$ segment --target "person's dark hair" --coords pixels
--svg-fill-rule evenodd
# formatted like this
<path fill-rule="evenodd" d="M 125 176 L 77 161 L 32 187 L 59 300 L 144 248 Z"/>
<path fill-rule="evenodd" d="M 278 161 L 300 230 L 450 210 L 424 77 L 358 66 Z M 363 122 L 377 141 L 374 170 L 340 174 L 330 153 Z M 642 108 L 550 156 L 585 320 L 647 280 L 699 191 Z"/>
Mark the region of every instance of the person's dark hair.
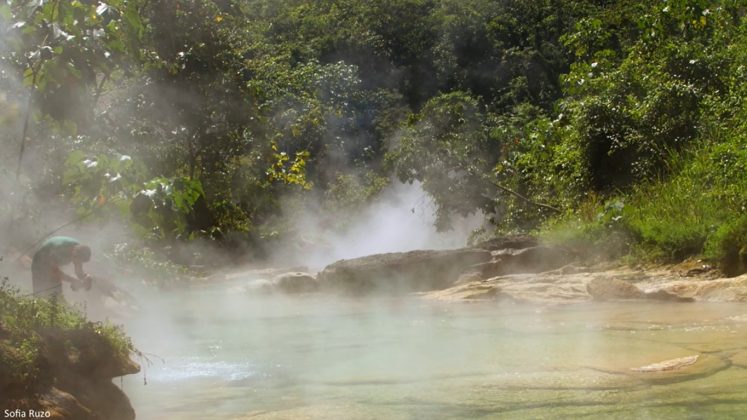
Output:
<path fill-rule="evenodd" d="M 75 259 L 84 262 L 88 262 L 91 257 L 91 250 L 89 246 L 83 245 L 78 245 L 74 248 L 73 255 Z"/>

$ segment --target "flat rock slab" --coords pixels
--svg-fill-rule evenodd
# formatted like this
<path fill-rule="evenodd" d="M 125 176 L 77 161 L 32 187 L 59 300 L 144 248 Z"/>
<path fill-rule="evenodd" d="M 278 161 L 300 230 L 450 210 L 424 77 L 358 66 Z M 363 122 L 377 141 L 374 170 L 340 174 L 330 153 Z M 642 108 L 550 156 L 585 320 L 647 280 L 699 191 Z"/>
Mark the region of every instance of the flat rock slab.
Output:
<path fill-rule="evenodd" d="M 742 276 L 731 278 L 724 278 L 712 280 L 694 280 L 688 279 L 676 280 L 665 283 L 657 284 L 648 290 L 652 292 L 659 290 L 663 290 L 671 294 L 683 297 L 688 297 L 698 301 L 721 302 L 747 302 L 747 274 Z"/>
<path fill-rule="evenodd" d="M 644 366 L 634 368 L 630 369 L 635 372 L 646 373 L 679 370 L 687 366 L 694 365 L 697 361 L 700 355 L 692 355 L 668 360 Z"/>
<path fill-rule="evenodd" d="M 657 384 L 671 383 L 697 379 L 712 375 L 728 367 L 727 362 L 718 357 L 711 355 L 692 355 L 668 360 L 630 369 L 631 373 L 637 378 L 646 382 Z"/>
<path fill-rule="evenodd" d="M 605 301 L 626 300 L 651 300 L 676 303 L 700 301 L 713 302 L 747 302 L 747 274 L 739 277 L 708 280 L 693 278 L 684 278 L 674 273 L 665 271 L 653 271 L 649 273 L 624 268 L 601 271 L 595 271 L 586 269 L 573 271 L 557 270 L 534 274 L 519 274 L 503 275 L 487 278 L 481 278 L 481 274 L 476 272 L 465 272 L 453 287 L 423 294 L 425 298 L 444 301 L 475 300 L 492 300 L 504 298 L 535 303 L 569 303 L 593 300 Z"/>
<path fill-rule="evenodd" d="M 486 280 L 472 281 L 446 289 L 434 291 L 423 294 L 423 298 L 441 301 L 466 301 L 507 299 L 519 302 L 535 303 L 560 304 L 583 302 L 591 299 L 586 290 L 586 285 L 592 278 L 590 274 L 582 273 L 573 275 L 519 274 L 494 277 Z"/>
<path fill-rule="evenodd" d="M 730 359 L 733 364 L 733 365 L 738 366 L 743 368 L 747 368 L 747 350 L 743 350 L 736 353 L 730 357 Z"/>
<path fill-rule="evenodd" d="M 354 259 L 338 261 L 326 267 L 317 275 L 321 290 L 341 291 L 357 295 L 372 293 L 397 293 L 418 292 L 442 289 L 453 285 L 467 267 L 492 260 L 490 251 L 478 249 L 465 248 L 453 250 L 425 250 L 396 253 L 378 254 Z"/>

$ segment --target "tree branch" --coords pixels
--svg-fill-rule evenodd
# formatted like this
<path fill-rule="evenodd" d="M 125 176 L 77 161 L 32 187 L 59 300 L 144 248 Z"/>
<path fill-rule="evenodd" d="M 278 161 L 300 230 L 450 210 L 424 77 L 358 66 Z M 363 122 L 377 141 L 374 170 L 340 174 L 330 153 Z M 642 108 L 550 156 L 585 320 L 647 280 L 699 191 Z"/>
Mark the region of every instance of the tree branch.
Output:
<path fill-rule="evenodd" d="M 492 182 L 495 186 L 503 191 L 508 193 L 528 203 L 537 207 L 545 209 L 550 210 L 556 213 L 562 213 L 562 210 L 547 204 L 534 201 L 517 192 L 510 189 L 494 181 Z"/>

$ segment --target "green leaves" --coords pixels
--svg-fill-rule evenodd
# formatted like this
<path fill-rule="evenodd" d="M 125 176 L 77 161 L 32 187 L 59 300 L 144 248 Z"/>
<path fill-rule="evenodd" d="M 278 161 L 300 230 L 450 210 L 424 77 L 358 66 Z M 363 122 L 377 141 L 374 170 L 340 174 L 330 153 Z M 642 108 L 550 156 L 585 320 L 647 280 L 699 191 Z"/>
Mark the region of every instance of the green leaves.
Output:
<path fill-rule="evenodd" d="M 111 215 L 113 210 L 120 210 L 113 215 L 119 216 L 127 215 L 127 206 L 138 190 L 144 176 L 145 169 L 140 162 L 133 161 L 130 156 L 121 154 L 114 154 L 90 156 L 81 151 L 74 151 L 68 157 L 62 179 L 62 183 L 71 203 L 75 205 L 79 215 L 95 215 L 101 219 Z M 114 207 L 108 206 L 109 211 L 102 211 L 105 205 L 114 203 Z"/>
<path fill-rule="evenodd" d="M 398 144 L 388 157 L 401 181 L 406 182 L 421 181 L 426 192 L 433 196 L 438 206 L 437 224 L 441 229 L 449 228 L 451 215 L 455 213 L 467 215 L 486 204 L 485 194 L 490 190 L 490 171 L 499 157 L 496 144 L 489 141 L 483 123 L 484 119 L 479 102 L 464 92 L 453 92 L 433 98 L 424 106 L 422 111 L 411 118 L 411 122 L 403 134 Z"/>
<path fill-rule="evenodd" d="M 0 17 L 11 24 L 7 45 L 10 51 L 0 59 L 24 76 L 24 83 L 31 89 L 39 109 L 45 114 L 59 120 L 68 120 L 85 130 L 92 122 L 92 107 L 100 94 L 103 82 L 126 62 L 139 60 L 142 48 L 136 45 L 142 38 L 144 25 L 137 11 L 144 4 L 144 0 L 113 0 L 107 3 L 56 0 L 43 2 L 22 1 L 6 3 L 0 6 Z M 127 22 L 121 18 L 123 13 L 129 16 Z"/>
<path fill-rule="evenodd" d="M 142 189 L 137 192 L 129 206 L 134 221 L 147 230 L 148 239 L 171 240 L 179 238 L 190 239 L 195 236 L 194 226 L 190 224 L 190 219 L 197 210 L 198 204 L 205 199 L 205 193 L 200 180 L 187 177 L 176 177 L 172 178 L 156 177 L 142 184 Z M 208 236 L 208 232 L 201 232 L 204 236 Z"/>
<path fill-rule="evenodd" d="M 273 155 L 273 163 L 267 171 L 268 180 L 271 182 L 279 182 L 290 185 L 297 185 L 307 190 L 312 188 L 312 184 L 307 180 L 306 173 L 306 163 L 310 155 L 308 151 L 304 151 L 296 152 L 292 162 L 286 152 L 279 152 L 276 144 L 272 143 Z"/>

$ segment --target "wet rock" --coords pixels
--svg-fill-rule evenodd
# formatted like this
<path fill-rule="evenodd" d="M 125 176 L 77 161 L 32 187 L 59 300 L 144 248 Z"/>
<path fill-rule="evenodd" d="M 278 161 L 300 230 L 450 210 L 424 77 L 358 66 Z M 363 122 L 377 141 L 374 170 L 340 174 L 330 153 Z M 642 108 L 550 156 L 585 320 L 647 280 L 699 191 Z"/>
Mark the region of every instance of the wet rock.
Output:
<path fill-rule="evenodd" d="M 557 269 L 546 272 L 546 274 L 561 275 L 571 275 L 575 274 L 593 272 L 594 270 L 586 266 L 576 265 L 572 263 L 563 266 Z"/>
<path fill-rule="evenodd" d="M 434 291 L 424 294 L 425 297 L 432 300 L 450 301 L 489 300 L 495 300 L 502 296 L 500 292 L 500 287 L 494 282 L 489 282 L 473 281 L 447 289 Z"/>
<path fill-rule="evenodd" d="M 740 247 L 733 244 L 726 252 L 724 256 L 720 261 L 720 265 L 724 273 L 729 277 L 737 276 L 747 272 L 747 246 Z"/>
<path fill-rule="evenodd" d="M 496 250 L 517 249 L 522 249 L 537 246 L 538 242 L 536 238 L 526 235 L 516 235 L 514 236 L 508 236 L 491 239 L 479 243 L 474 246 L 474 248 L 484 249 L 492 251 Z"/>
<path fill-rule="evenodd" d="M 738 352 L 730 357 L 730 359 L 733 365 L 738 366 L 743 368 L 747 368 L 747 350 L 743 350 L 739 352 Z"/>
<path fill-rule="evenodd" d="M 675 294 L 668 292 L 664 290 L 656 290 L 658 291 L 644 293 L 644 298 L 652 300 L 666 301 L 675 302 L 693 302 L 696 300 L 691 297 L 687 297 L 679 296 Z"/>
<path fill-rule="evenodd" d="M 69 419 L 92 420 L 96 418 L 92 412 L 81 404 L 77 399 L 70 394 L 53 387 L 39 397 L 39 403 L 41 410 L 50 412 L 50 419 L 59 419 L 57 420 Z"/>
<path fill-rule="evenodd" d="M 595 300 L 599 300 L 636 299 L 643 299 L 645 296 L 644 292 L 639 289 L 634 285 L 626 281 L 612 278 L 594 278 L 587 284 L 586 289 L 589 295 Z"/>
<path fill-rule="evenodd" d="M 747 275 L 743 275 L 738 277 L 709 280 L 675 280 L 654 285 L 650 287 L 650 292 L 662 290 L 673 295 L 700 301 L 723 302 L 747 302 Z"/>
<path fill-rule="evenodd" d="M 691 355 L 672 359 L 666 360 L 638 367 L 631 368 L 631 374 L 638 379 L 655 384 L 663 384 L 679 382 L 697 379 L 712 375 L 727 368 L 728 366 L 727 362 L 713 355 Z"/>
<path fill-rule="evenodd" d="M 596 300 L 640 299 L 654 300 L 676 302 L 692 302 L 695 300 L 691 297 L 681 296 L 677 294 L 662 290 L 649 291 L 645 292 L 630 282 L 617 278 L 600 277 L 592 280 L 587 284 L 587 291 L 592 298 Z"/>
<path fill-rule="evenodd" d="M 485 277 L 483 274 L 477 271 L 466 271 L 460 275 L 455 285 L 467 284 L 467 283 L 483 281 Z"/>
<path fill-rule="evenodd" d="M 518 274 L 514 275 L 500 276 L 484 280 L 473 281 L 442 290 L 434 291 L 423 294 L 423 298 L 443 301 L 507 299 L 518 302 L 546 304 L 563 304 L 586 301 L 590 299 L 585 289 L 588 279 L 586 275 L 570 276 L 556 276 L 541 274 Z"/>
<path fill-rule="evenodd" d="M 238 280 L 251 280 L 268 279 L 279 276 L 285 273 L 294 272 L 307 272 L 309 268 L 302 266 L 296 266 L 298 267 L 282 268 L 253 268 L 249 267 L 237 268 L 226 272 L 214 274 L 209 277 L 204 281 L 208 283 L 229 282 L 234 282 Z"/>
<path fill-rule="evenodd" d="M 135 413 L 126 395 L 110 381 L 114 378 L 139 372 L 140 367 L 127 357 L 120 354 L 105 337 L 89 329 L 67 330 L 50 329 L 41 333 L 44 341 L 42 353 L 48 367 L 47 372 L 55 378 L 54 387 L 59 391 L 72 395 L 81 405 L 91 412 L 91 419 L 129 420 L 135 418 Z M 79 418 L 74 416 L 65 418 Z"/>
<path fill-rule="evenodd" d="M 606 268 L 596 271 L 592 268 L 586 267 L 579 269 L 558 269 L 535 274 L 530 273 L 503 275 L 488 277 L 470 267 L 459 278 L 459 282 L 454 287 L 437 292 L 425 293 L 424 297 L 440 300 L 459 300 L 468 295 L 470 286 L 481 290 L 488 286 L 501 289 L 499 296 L 536 303 L 566 303 L 586 301 L 590 299 L 603 301 L 608 300 L 651 300 L 673 302 L 709 301 L 714 302 L 747 302 L 747 275 L 736 277 L 711 280 L 700 278 L 683 278 L 680 273 L 664 270 L 643 271 L 626 267 Z M 480 267 L 498 266 L 497 261 L 489 264 L 481 263 Z"/>
<path fill-rule="evenodd" d="M 271 286 L 274 289 L 281 292 L 289 294 L 298 294 L 315 292 L 319 289 L 319 284 L 313 275 L 305 272 L 290 272 L 279 275 L 272 279 Z"/>
<path fill-rule="evenodd" d="M 664 361 L 644 366 L 630 369 L 633 371 L 646 373 L 668 371 L 678 370 L 696 363 L 700 355 L 693 355 Z"/>
<path fill-rule="evenodd" d="M 135 413 L 127 396 L 112 382 L 112 378 L 139 372 L 139 366 L 130 360 L 128 356 L 115 348 L 109 340 L 91 328 L 84 328 L 72 330 L 62 330 L 54 327 L 37 331 L 39 340 L 39 356 L 36 362 L 41 375 L 30 384 L 22 378 L 13 378 L 5 372 L 0 371 L 0 377 L 7 377 L 8 381 L 0 381 L 0 406 L 49 411 L 51 418 L 62 420 L 131 420 L 135 418 Z M 1 351 L 7 345 L 0 340 L 0 352 L 4 356 L 14 357 L 14 353 Z"/>
<path fill-rule="evenodd" d="M 570 251 L 563 248 L 543 246 L 534 246 L 536 247 L 527 248 L 511 253 L 504 254 L 498 256 L 498 263 L 495 267 L 498 271 L 497 275 L 528 273 L 539 273 L 559 268 L 570 264 L 574 259 L 574 255 Z"/>
<path fill-rule="evenodd" d="M 70 376 L 82 376 L 87 378 L 108 380 L 112 378 L 139 372 L 140 367 L 127 357 L 122 357 L 111 345 L 107 338 L 89 329 L 71 330 L 49 329 L 41 333 L 45 343 L 43 353 L 50 366 L 52 372 Z"/>
<path fill-rule="evenodd" d="M 573 259 L 573 254 L 563 248 L 539 246 L 521 249 L 503 249 L 491 252 L 492 260 L 468 267 L 460 278 L 460 283 L 470 280 L 484 279 L 511 274 L 540 273 L 568 266 Z"/>
<path fill-rule="evenodd" d="M 489 261 L 491 257 L 490 251 L 468 248 L 452 250 L 426 250 L 397 253 L 378 254 L 354 259 L 338 261 L 326 267 L 318 276 L 320 287 L 325 290 L 335 290 L 358 295 L 370 293 L 402 293 L 435 290 L 451 286 L 469 266 Z"/>

